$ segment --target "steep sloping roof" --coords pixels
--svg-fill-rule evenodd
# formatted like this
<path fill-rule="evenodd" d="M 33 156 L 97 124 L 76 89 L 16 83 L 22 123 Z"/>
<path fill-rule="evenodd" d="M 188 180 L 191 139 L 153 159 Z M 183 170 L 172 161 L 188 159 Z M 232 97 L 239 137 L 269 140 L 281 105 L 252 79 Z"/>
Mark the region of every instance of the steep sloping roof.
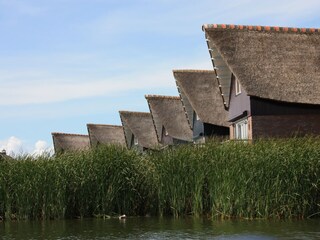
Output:
<path fill-rule="evenodd" d="M 178 139 L 188 141 L 192 141 L 192 131 L 189 125 L 180 97 L 170 96 L 150 95 L 146 95 L 146 97 L 155 127 L 159 142 L 161 141 L 162 131 L 163 126 L 170 136 Z"/>
<path fill-rule="evenodd" d="M 189 119 L 192 124 L 193 120 L 193 109 L 199 117 L 203 122 L 221 126 L 228 126 L 227 119 L 227 112 L 225 109 L 221 96 L 217 79 L 213 70 L 173 70 L 174 77 L 175 77 L 179 92 L 184 104 Z"/>
<path fill-rule="evenodd" d="M 120 116 L 124 129 L 125 136 L 128 148 L 129 146 L 130 148 L 131 140 L 131 134 L 133 134 L 138 140 L 138 144 L 143 147 L 145 148 L 154 149 L 158 144 L 158 142 L 156 134 L 151 115 L 151 113 L 143 112 L 121 111 L 119 111 Z"/>
<path fill-rule="evenodd" d="M 63 133 L 59 133 L 53 132 L 55 133 L 52 133 L 54 148 L 55 152 L 72 151 L 89 149 L 90 146 L 89 137 L 88 135 L 72 134 Z"/>
<path fill-rule="evenodd" d="M 203 26 L 216 73 L 219 77 L 220 84 L 225 86 L 229 85 L 232 78 L 220 76 L 225 74 L 225 72 L 232 72 L 244 88 L 248 95 L 268 99 L 287 102 L 292 102 L 312 104 L 320 104 L 320 29 L 293 28 L 279 27 L 245 26 L 239 25 L 211 24 Z M 230 99 L 226 98 L 226 102 Z"/>
<path fill-rule="evenodd" d="M 124 131 L 122 126 L 113 125 L 101 124 L 87 124 L 87 127 L 91 146 L 96 146 L 99 144 L 116 144 L 123 145 L 127 144 L 125 142 Z"/>

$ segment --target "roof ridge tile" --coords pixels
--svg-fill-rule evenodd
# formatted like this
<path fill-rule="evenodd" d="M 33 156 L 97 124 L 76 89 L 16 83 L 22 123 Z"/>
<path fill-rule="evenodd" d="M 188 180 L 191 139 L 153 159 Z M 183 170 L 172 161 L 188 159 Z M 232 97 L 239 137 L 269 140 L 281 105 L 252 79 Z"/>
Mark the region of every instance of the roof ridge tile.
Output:
<path fill-rule="evenodd" d="M 249 25 L 244 25 L 224 24 L 204 24 L 202 27 L 203 30 L 218 29 L 231 29 L 260 31 L 264 31 L 269 32 L 273 31 L 274 32 L 283 32 L 290 33 L 288 32 L 297 33 L 320 33 L 320 28 L 303 28 L 289 27 L 269 26 Z"/>

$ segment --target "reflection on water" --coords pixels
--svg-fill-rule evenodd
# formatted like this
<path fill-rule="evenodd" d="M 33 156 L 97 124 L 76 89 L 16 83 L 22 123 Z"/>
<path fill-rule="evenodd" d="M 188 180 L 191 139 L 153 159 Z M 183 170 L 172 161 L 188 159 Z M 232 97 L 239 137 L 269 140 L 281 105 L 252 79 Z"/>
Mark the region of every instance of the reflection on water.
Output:
<path fill-rule="evenodd" d="M 268 221 L 264 220 L 246 221 L 213 221 L 204 219 L 188 218 L 175 219 L 169 218 L 127 218 L 126 220 L 112 219 L 103 220 L 99 219 L 70 220 L 35 222 L 0 222 L 0 238 L 5 240 L 18 239 L 58 239 L 62 240 L 99 239 L 210 239 L 227 240 L 231 239 L 242 240 L 246 239 L 253 240 L 286 239 L 320 239 L 320 220 L 292 221 Z"/>

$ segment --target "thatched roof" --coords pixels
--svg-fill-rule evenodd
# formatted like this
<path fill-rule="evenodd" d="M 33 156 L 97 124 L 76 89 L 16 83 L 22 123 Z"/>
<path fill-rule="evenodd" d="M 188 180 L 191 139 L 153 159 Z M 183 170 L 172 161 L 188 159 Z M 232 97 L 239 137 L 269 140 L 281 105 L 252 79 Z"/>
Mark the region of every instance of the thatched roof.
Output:
<path fill-rule="evenodd" d="M 88 135 L 72 134 L 63 133 L 59 133 L 53 132 L 55 133 L 52 133 L 54 148 L 55 152 L 58 153 L 58 152 L 71 151 L 84 150 L 89 149 L 90 146 L 89 137 Z"/>
<path fill-rule="evenodd" d="M 280 101 L 313 104 L 320 104 L 320 30 L 316 29 L 273 27 L 250 26 L 234 25 L 224 25 L 211 24 L 203 26 L 209 49 L 211 53 L 214 66 L 221 85 L 225 86 L 230 85 L 231 77 L 227 76 L 224 79 L 225 72 L 232 72 L 240 82 L 242 86 L 249 96 L 253 96 Z M 228 97 L 224 100 L 228 101 Z"/>
<path fill-rule="evenodd" d="M 151 115 L 151 113 L 143 112 L 121 111 L 119 111 L 120 116 L 124 130 L 125 137 L 126 141 L 128 147 L 131 147 L 132 133 L 138 140 L 138 144 L 142 147 L 152 149 L 156 148 L 158 142 L 156 134 Z"/>
<path fill-rule="evenodd" d="M 217 79 L 213 70 L 173 70 L 173 72 L 179 92 L 184 104 L 185 110 L 191 123 L 193 122 L 193 109 L 199 117 L 202 122 L 208 123 L 221 126 L 228 126 L 227 119 L 228 115 L 223 103 L 221 96 Z"/>
<path fill-rule="evenodd" d="M 87 124 L 87 127 L 91 146 L 96 146 L 99 144 L 114 144 L 123 145 L 127 144 L 125 142 L 124 131 L 122 126 L 115 125 L 99 124 Z"/>
<path fill-rule="evenodd" d="M 155 127 L 157 135 L 159 141 L 161 141 L 163 126 L 170 136 L 176 139 L 187 141 L 192 141 L 192 131 L 188 122 L 180 97 L 168 96 L 150 95 L 146 95 L 146 97 Z"/>

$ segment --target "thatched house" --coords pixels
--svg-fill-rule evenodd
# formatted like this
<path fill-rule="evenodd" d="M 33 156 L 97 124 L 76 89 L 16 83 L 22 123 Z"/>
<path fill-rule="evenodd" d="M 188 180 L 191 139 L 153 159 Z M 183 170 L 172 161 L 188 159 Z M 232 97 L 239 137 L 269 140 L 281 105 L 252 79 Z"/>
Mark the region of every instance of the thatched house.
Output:
<path fill-rule="evenodd" d="M 164 145 L 168 145 L 179 144 L 183 143 L 192 142 L 192 132 L 182 105 L 181 98 L 178 96 L 171 96 L 149 95 L 144 96 L 147 100 L 153 121 L 157 136 L 159 142 Z"/>
<path fill-rule="evenodd" d="M 95 147 L 102 144 L 108 144 L 121 145 L 125 146 L 126 145 L 125 140 L 123 127 L 121 126 L 116 125 L 98 124 L 87 124 L 87 126 L 90 142 L 91 147 Z"/>
<path fill-rule="evenodd" d="M 263 137 L 288 137 L 293 135 L 298 136 L 309 134 L 320 134 L 320 29 L 314 29 L 277 27 L 246 26 L 238 25 L 221 25 L 213 24 L 203 26 L 209 50 L 214 68 L 215 76 L 220 85 L 220 90 L 223 101 L 229 112 L 230 132 L 232 139 L 251 139 Z"/>
<path fill-rule="evenodd" d="M 173 70 L 174 77 L 176 81 L 177 87 L 181 97 L 185 111 L 189 120 L 190 125 L 193 131 L 193 140 L 202 142 L 209 137 L 229 137 L 229 131 L 227 119 L 228 115 L 222 100 L 215 74 L 213 70 Z"/>
<path fill-rule="evenodd" d="M 0 153 L 0 161 L 6 161 L 13 160 L 13 158 L 8 155 L 7 156 L 6 150 L 2 150 Z"/>
<path fill-rule="evenodd" d="M 56 154 L 58 154 L 66 152 L 75 151 L 86 150 L 90 148 L 90 144 L 89 137 L 88 135 L 72 134 L 63 133 L 59 133 L 53 132 L 55 133 L 52 133 L 54 149 Z"/>
<path fill-rule="evenodd" d="M 151 113 L 145 112 L 120 111 L 119 111 L 120 117 L 122 122 L 126 143 L 128 148 L 131 149 L 131 148 L 136 149 L 143 151 L 149 149 L 155 149 L 158 147 L 158 143 L 156 134 L 151 115 Z"/>

